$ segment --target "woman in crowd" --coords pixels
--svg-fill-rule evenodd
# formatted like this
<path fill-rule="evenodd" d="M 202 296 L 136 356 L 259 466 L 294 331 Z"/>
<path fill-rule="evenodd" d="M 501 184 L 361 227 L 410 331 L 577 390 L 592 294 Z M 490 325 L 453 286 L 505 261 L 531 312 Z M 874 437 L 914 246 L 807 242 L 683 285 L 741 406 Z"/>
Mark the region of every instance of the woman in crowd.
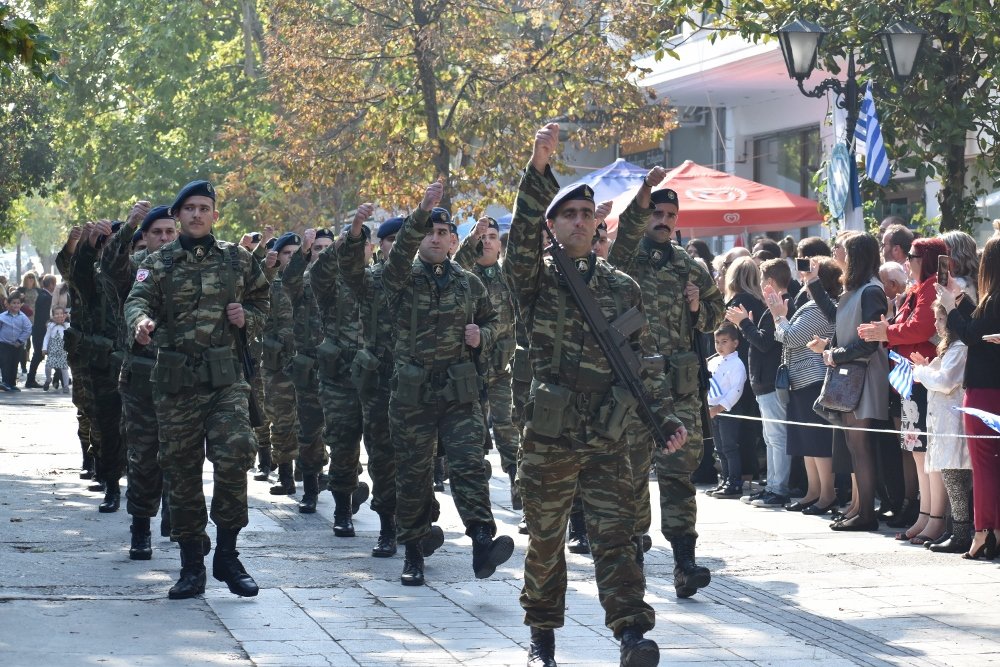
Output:
<path fill-rule="evenodd" d="M 939 302 L 948 313 L 947 328 L 969 348 L 964 378 L 966 393 L 963 406 L 995 413 L 1000 405 L 1000 346 L 984 342 L 983 336 L 1000 333 L 1000 234 L 995 234 L 985 245 L 979 269 L 978 284 L 979 303 L 975 306 L 961 291 L 957 281 L 937 287 Z M 993 558 L 1000 530 L 1000 440 L 983 437 L 998 435 L 980 419 L 971 415 L 962 415 L 973 469 L 975 535 L 972 544 L 964 558 Z"/>
<path fill-rule="evenodd" d="M 790 384 L 787 417 L 789 422 L 826 425 L 825 421 L 814 412 L 813 405 L 819 395 L 825 375 L 825 368 L 821 358 L 806 346 L 815 339 L 831 339 L 834 332 L 833 325 L 811 296 L 796 309 L 791 319 L 787 319 L 788 305 L 773 289 L 767 293 L 767 305 L 775 321 L 775 339 L 783 344 L 783 364 L 787 365 Z M 789 511 L 802 511 L 814 505 L 819 509 L 826 509 L 836 501 L 832 464 L 832 439 L 830 430 L 790 423 L 787 428 L 786 452 L 790 456 L 804 456 L 807 480 L 807 489 L 804 497 L 786 506 Z M 822 258 L 815 263 L 817 276 L 825 292 L 836 297 L 840 292 L 841 269 L 832 259 Z M 801 290 L 809 296 L 810 290 Z"/>
<path fill-rule="evenodd" d="M 713 261 L 715 257 L 711 251 L 707 243 L 703 240 L 694 238 L 688 241 L 686 248 L 687 253 L 693 258 L 701 258 L 708 266 L 712 266 Z"/>
<path fill-rule="evenodd" d="M 957 280 L 967 296 L 971 297 L 973 305 L 978 303 L 977 285 L 979 265 L 978 247 L 975 240 L 967 233 L 955 230 L 944 233 L 940 237 L 948 247 L 948 254 L 951 258 L 951 276 Z"/>
<path fill-rule="evenodd" d="M 20 292 L 23 298 L 22 312 L 33 322 L 36 303 L 40 289 L 38 283 L 37 275 L 32 271 L 27 271 L 22 277 Z M 30 357 L 31 351 L 31 340 L 30 338 L 23 348 L 23 352 L 20 362 L 22 372 L 27 373 L 27 362 Z"/>

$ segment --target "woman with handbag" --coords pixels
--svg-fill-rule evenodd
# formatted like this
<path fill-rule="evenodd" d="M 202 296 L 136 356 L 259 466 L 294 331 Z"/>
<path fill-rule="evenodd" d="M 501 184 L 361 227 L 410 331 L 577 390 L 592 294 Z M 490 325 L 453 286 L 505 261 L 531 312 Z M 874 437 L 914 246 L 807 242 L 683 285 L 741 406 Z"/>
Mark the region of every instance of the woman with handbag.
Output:
<path fill-rule="evenodd" d="M 830 349 L 825 349 L 827 341 L 816 341 L 811 349 L 822 354 L 823 361 L 828 368 L 822 394 L 817 403 L 826 409 L 840 413 L 857 486 L 857 514 L 832 523 L 831 529 L 841 531 L 876 531 L 880 525 L 874 507 L 875 485 L 875 460 L 872 435 L 863 429 L 871 428 L 873 420 L 885 419 L 888 412 L 888 353 L 878 342 L 866 342 L 857 334 L 861 323 L 883 320 L 888 308 L 888 301 L 878 277 L 881 256 L 879 242 L 869 234 L 857 234 L 844 240 L 847 269 L 843 280 L 844 292 L 839 299 L 836 318 L 835 334 Z"/>
<path fill-rule="evenodd" d="M 787 368 L 788 382 L 787 418 L 790 423 L 787 427 L 786 453 L 790 456 L 803 456 L 808 481 L 805 496 L 799 500 L 785 506 L 786 510 L 820 514 L 836 501 L 832 463 L 832 442 L 831 431 L 806 425 L 811 424 L 824 425 L 828 424 L 812 409 L 826 375 L 822 360 L 806 346 L 815 339 L 830 339 L 833 335 L 833 325 L 812 297 L 800 304 L 791 318 L 787 318 L 788 304 L 772 289 L 764 296 L 775 323 L 775 339 L 783 344 L 782 366 Z M 823 288 L 830 294 L 839 295 L 841 270 L 831 258 L 817 259 L 816 271 Z M 782 377 L 776 384 L 784 384 Z"/>

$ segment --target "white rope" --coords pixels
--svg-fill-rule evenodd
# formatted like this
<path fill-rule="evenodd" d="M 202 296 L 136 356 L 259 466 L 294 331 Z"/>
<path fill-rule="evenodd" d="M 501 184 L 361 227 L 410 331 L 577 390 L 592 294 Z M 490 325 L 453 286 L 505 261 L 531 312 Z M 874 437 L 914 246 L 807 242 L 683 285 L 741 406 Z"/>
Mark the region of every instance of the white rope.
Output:
<path fill-rule="evenodd" d="M 855 427 L 839 426 L 831 424 L 821 424 L 809 422 L 801 422 L 785 420 L 769 419 L 745 415 L 740 415 L 724 412 L 717 416 L 737 419 L 741 419 L 766 423 L 773 423 L 838 430 L 878 433 L 890 434 L 898 436 L 905 432 L 889 429 L 878 429 Z M 907 431 L 905 435 L 920 436 L 932 435 L 941 438 L 951 437 L 956 438 L 1000 439 L 1000 435 L 989 435 L 945 434 L 916 431 Z"/>

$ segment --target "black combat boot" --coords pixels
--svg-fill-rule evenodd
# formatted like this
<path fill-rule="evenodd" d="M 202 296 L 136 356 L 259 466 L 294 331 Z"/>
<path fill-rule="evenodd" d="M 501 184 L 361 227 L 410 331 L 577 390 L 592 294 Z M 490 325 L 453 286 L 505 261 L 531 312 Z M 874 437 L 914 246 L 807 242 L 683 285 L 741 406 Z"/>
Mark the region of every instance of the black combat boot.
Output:
<path fill-rule="evenodd" d="M 402 573 L 400 579 L 403 586 L 419 586 L 424 585 L 424 564 L 420 544 L 416 542 L 410 542 L 405 545 L 405 554 Z"/>
<path fill-rule="evenodd" d="M 352 517 L 352 504 L 351 493 L 347 492 L 332 492 L 335 503 L 333 533 L 339 537 L 353 537 L 356 535 Z"/>
<path fill-rule="evenodd" d="M 258 594 L 259 588 L 251 576 L 246 571 L 238 557 L 239 553 L 236 549 L 236 543 L 239 529 L 233 530 L 218 527 L 217 532 L 216 548 L 213 558 L 213 576 L 216 580 L 225 582 L 232 593 L 242 597 L 252 597 Z"/>
<path fill-rule="evenodd" d="M 393 514 L 380 513 L 380 532 L 378 537 L 376 546 L 372 548 L 372 556 L 380 558 L 387 558 L 395 555 L 397 551 L 396 532 L 396 526 Z"/>
<path fill-rule="evenodd" d="M 368 484 L 360 480 L 357 487 L 351 495 L 351 507 L 352 515 L 357 514 L 363 503 L 370 497 L 370 490 Z"/>
<path fill-rule="evenodd" d="M 179 579 L 168 593 L 168 598 L 174 600 L 190 598 L 205 593 L 206 573 L 204 562 L 203 546 L 201 540 L 180 542 L 180 553 L 182 566 Z"/>
<path fill-rule="evenodd" d="M 105 493 L 107 487 L 105 481 L 95 478 L 93 483 L 88 486 L 88 491 L 99 493 Z"/>
<path fill-rule="evenodd" d="M 576 554 L 591 554 L 591 549 L 585 519 L 583 512 L 571 512 L 569 520 L 569 532 L 567 540 L 567 547 L 570 552 Z"/>
<path fill-rule="evenodd" d="M 523 509 L 523 504 L 520 491 L 516 481 L 516 474 L 517 470 L 516 465 L 509 466 L 507 471 L 510 482 L 510 491 L 512 510 L 519 511 Z"/>
<path fill-rule="evenodd" d="M 171 518 L 168 497 L 168 491 L 165 483 L 161 497 L 160 512 L 161 521 L 160 524 L 160 536 L 169 538 L 171 533 Z"/>
<path fill-rule="evenodd" d="M 554 657 L 555 643 L 554 630 L 531 627 L 530 630 L 531 638 L 529 649 L 527 667 L 558 667 Z"/>
<path fill-rule="evenodd" d="M 434 492 L 444 492 L 444 482 L 447 476 L 445 469 L 445 458 L 441 456 L 434 456 L 433 488 Z"/>
<path fill-rule="evenodd" d="M 118 478 L 106 480 L 106 487 L 104 499 L 98 508 L 100 513 L 113 513 L 118 511 L 120 507 L 121 492 Z"/>
<path fill-rule="evenodd" d="M 476 578 L 482 579 L 492 576 L 499 565 L 507 561 L 512 555 L 514 548 L 514 544 L 511 537 L 504 535 L 494 539 L 488 526 L 484 524 L 476 524 L 471 529 L 470 534 L 473 544 L 473 567 Z"/>
<path fill-rule="evenodd" d="M 524 535 L 528 535 L 529 533 L 526 520 L 526 517 L 522 514 L 521 520 L 519 522 L 517 527 L 518 529 L 518 533 Z"/>
<path fill-rule="evenodd" d="M 267 481 L 273 468 L 270 447 L 262 447 L 258 449 L 258 471 L 254 476 L 254 480 L 259 481 Z"/>
<path fill-rule="evenodd" d="M 299 503 L 299 512 L 308 514 L 315 513 L 319 494 L 318 479 L 318 474 L 305 474 L 303 478 L 303 495 Z"/>
<path fill-rule="evenodd" d="M 93 478 L 95 465 L 94 456 L 84 452 L 82 460 L 81 471 L 78 478 L 88 480 Z"/>
<path fill-rule="evenodd" d="M 130 560 L 150 560 L 152 555 L 150 527 L 150 519 L 147 517 L 137 517 L 133 516 L 130 529 L 131 533 L 131 541 L 129 553 Z"/>
<path fill-rule="evenodd" d="M 293 477 L 293 464 L 289 462 L 279 464 L 278 471 L 278 484 L 271 487 L 269 493 L 272 495 L 293 495 L 296 491 L 296 486 Z"/>
<path fill-rule="evenodd" d="M 698 566 L 695 561 L 695 553 L 696 537 L 691 535 L 684 535 L 677 537 L 669 538 L 675 563 L 674 571 L 674 584 L 677 597 L 682 598 L 688 598 L 695 594 L 698 589 L 708 586 L 711 581 L 711 573 L 706 567 Z"/>
<path fill-rule="evenodd" d="M 419 543 L 422 555 L 425 557 L 429 557 L 434 554 L 436 550 L 440 548 L 444 542 L 444 534 L 440 526 L 435 525 L 431 525 L 429 532 L 422 537 Z"/>
<path fill-rule="evenodd" d="M 652 640 L 644 638 L 642 632 L 633 627 L 628 627 L 622 630 L 620 637 L 620 667 L 654 667 L 659 664 L 659 649 L 657 644 Z"/>

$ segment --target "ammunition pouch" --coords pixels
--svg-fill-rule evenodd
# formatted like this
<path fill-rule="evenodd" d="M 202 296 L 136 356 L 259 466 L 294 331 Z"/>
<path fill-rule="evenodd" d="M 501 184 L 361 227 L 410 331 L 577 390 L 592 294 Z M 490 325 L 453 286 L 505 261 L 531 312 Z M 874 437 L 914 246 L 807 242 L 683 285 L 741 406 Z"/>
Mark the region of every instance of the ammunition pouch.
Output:
<path fill-rule="evenodd" d="M 615 385 L 609 391 L 597 412 L 596 418 L 590 425 L 595 432 L 611 440 L 617 441 L 623 436 L 638 402 L 629 391 L 622 387 Z"/>
<path fill-rule="evenodd" d="M 380 360 L 370 351 L 362 347 L 357 352 L 351 364 L 351 379 L 353 384 L 359 393 L 366 393 L 377 388 L 379 380 L 379 372 Z"/>
<path fill-rule="evenodd" d="M 201 356 L 208 370 L 208 380 L 213 388 L 223 388 L 236 383 L 240 376 L 235 357 L 230 347 L 216 347 L 205 350 Z"/>
<path fill-rule="evenodd" d="M 104 371 L 111 367 L 110 358 L 114 345 L 111 339 L 103 336 L 95 335 L 86 335 L 81 338 L 78 350 L 80 355 L 85 358 L 91 368 L 97 370 Z"/>
<path fill-rule="evenodd" d="M 316 348 L 317 359 L 320 377 L 331 381 L 335 379 L 338 373 L 340 365 L 340 361 L 343 351 L 336 343 L 333 339 L 326 337 L 322 341 Z"/>
<path fill-rule="evenodd" d="M 394 396 L 402 405 L 415 406 L 420 404 L 424 384 L 427 378 L 427 371 L 421 367 L 410 364 L 400 364 L 396 366 Z"/>
<path fill-rule="evenodd" d="M 108 362 L 108 368 L 109 378 L 113 380 L 118 380 L 120 376 L 121 370 L 126 356 L 123 351 L 114 351 L 109 355 Z"/>
<path fill-rule="evenodd" d="M 494 348 L 491 358 L 491 369 L 497 372 L 502 372 L 506 371 L 511 361 L 516 349 L 516 342 L 512 339 L 505 339 L 498 342 Z"/>
<path fill-rule="evenodd" d="M 264 338 L 262 342 L 262 369 L 272 372 L 277 372 L 281 370 L 283 366 L 283 355 L 285 348 L 284 344 L 280 340 L 273 338 Z"/>
<path fill-rule="evenodd" d="M 187 364 L 188 356 L 183 353 L 165 350 L 161 348 L 157 352 L 156 361 L 152 368 L 152 381 L 159 391 L 168 394 L 178 394 L 182 389 L 193 385 L 193 375 Z"/>
<path fill-rule="evenodd" d="M 530 418 L 526 423 L 525 427 L 544 437 L 555 438 L 560 437 L 565 429 L 576 424 L 578 417 L 574 410 L 575 393 L 558 385 L 546 383 L 538 383 L 534 388 L 534 395 Z"/>
<path fill-rule="evenodd" d="M 519 382 L 526 383 L 531 383 L 533 374 L 530 361 L 528 348 L 517 346 L 514 351 L 513 356 L 512 371 L 513 379 Z"/>
<path fill-rule="evenodd" d="M 691 394 L 699 390 L 700 361 L 698 355 L 690 350 L 669 355 L 669 363 L 670 385 L 672 393 L 676 396 Z"/>
<path fill-rule="evenodd" d="M 135 395 L 146 398 L 150 397 L 152 393 L 152 372 L 155 364 L 155 360 L 143 357 L 132 357 L 129 367 L 128 387 Z"/>
<path fill-rule="evenodd" d="M 291 361 L 291 367 L 290 376 L 293 386 L 297 389 L 306 389 L 315 388 L 316 384 L 316 359 L 304 354 L 295 354 Z"/>
<path fill-rule="evenodd" d="M 479 400 L 481 384 L 481 379 L 474 362 L 464 362 L 449 366 L 447 372 L 448 380 L 445 390 L 445 397 L 461 405 L 474 403 Z"/>

